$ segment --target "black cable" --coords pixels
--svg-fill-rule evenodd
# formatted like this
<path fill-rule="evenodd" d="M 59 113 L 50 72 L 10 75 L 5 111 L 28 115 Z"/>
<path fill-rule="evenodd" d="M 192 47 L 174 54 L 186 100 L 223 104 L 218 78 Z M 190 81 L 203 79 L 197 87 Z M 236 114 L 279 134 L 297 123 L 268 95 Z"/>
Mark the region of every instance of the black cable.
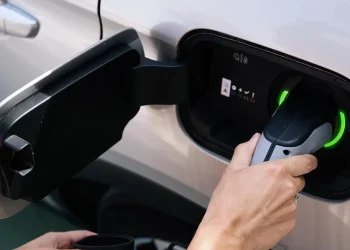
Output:
<path fill-rule="evenodd" d="M 100 35 L 99 39 L 102 40 L 103 38 L 103 23 L 101 13 L 101 0 L 98 0 L 97 9 L 97 13 L 99 22 L 100 30 Z"/>

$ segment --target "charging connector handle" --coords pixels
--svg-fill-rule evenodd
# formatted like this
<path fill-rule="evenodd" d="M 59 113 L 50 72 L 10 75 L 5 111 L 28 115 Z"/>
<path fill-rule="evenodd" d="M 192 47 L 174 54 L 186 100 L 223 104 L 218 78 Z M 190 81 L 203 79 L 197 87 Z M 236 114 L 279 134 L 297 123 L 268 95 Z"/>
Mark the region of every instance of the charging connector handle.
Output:
<path fill-rule="evenodd" d="M 324 144 L 332 138 L 334 123 L 337 114 L 337 110 L 334 104 L 329 102 L 330 98 L 324 93 L 310 91 L 310 88 L 300 87 L 300 86 L 293 90 L 290 95 L 276 111 L 268 124 L 264 130 L 254 153 L 251 165 L 257 164 L 266 161 L 281 159 L 297 155 L 308 154 L 312 154 L 322 148 Z"/>

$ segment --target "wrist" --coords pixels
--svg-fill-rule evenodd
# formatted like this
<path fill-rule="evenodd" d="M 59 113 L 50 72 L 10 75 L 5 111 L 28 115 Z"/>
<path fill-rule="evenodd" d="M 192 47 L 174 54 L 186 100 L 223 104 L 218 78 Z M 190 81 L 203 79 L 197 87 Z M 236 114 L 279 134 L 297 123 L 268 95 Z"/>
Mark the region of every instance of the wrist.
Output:
<path fill-rule="evenodd" d="M 235 234 L 229 234 L 224 231 L 214 227 L 208 227 L 204 228 L 199 227 L 188 249 L 189 250 L 244 250 L 244 241 L 233 235 Z"/>

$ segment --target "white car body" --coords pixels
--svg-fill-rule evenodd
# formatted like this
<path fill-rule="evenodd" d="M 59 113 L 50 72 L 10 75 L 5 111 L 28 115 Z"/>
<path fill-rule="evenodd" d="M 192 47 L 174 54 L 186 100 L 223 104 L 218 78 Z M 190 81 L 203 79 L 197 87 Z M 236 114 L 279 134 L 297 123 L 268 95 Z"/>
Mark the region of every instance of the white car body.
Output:
<path fill-rule="evenodd" d="M 350 78 L 350 15 L 350 3 L 343 0 L 327 1 L 323 0 L 297 1 L 236 1 L 220 0 L 214 1 L 192 0 L 163 1 L 155 0 L 102 0 L 101 12 L 104 18 L 104 38 L 129 27 L 136 29 L 143 44 L 146 56 L 155 60 L 165 55 L 169 58 L 175 58 L 177 45 L 180 39 L 188 32 L 195 29 L 208 29 L 217 31 L 267 47 L 321 66 Z M 151 106 L 142 108 L 138 114 L 127 126 L 121 141 L 101 156 L 104 160 L 120 166 L 161 184 L 200 205 L 206 207 L 212 193 L 229 161 L 199 146 L 187 135 L 178 119 L 175 106 Z M 59 0 L 55 1 L 33 0 L 14 0 L 10 2 L 29 12 L 39 19 L 42 26 L 38 36 L 32 40 L 9 37 L 0 40 L 0 84 L 8 84 L 20 87 L 98 41 L 98 25 L 95 15 L 97 0 Z M 301 195 L 297 211 L 297 222 L 295 230 L 280 242 L 280 249 L 303 250 L 320 249 L 348 249 L 350 244 L 350 202 L 335 203 Z M 67 4 L 73 4 L 78 12 L 65 12 Z M 4 97 L 12 93 L 4 92 Z"/>

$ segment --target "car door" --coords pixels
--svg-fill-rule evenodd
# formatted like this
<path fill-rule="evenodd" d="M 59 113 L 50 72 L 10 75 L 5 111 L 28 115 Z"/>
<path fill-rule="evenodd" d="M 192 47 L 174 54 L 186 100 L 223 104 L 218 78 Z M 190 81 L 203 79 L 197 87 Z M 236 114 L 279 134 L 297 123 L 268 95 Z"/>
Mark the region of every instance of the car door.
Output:
<path fill-rule="evenodd" d="M 1 97 L 4 98 L 18 88 L 29 82 L 50 69 L 55 67 L 99 40 L 99 26 L 96 11 L 91 12 L 71 4 L 63 0 L 53 1 L 19 0 L 1 1 L 1 7 L 4 11 L 0 13 L 8 19 L 16 18 L 18 23 L 24 22 L 21 18 L 26 14 L 30 15 L 38 21 L 40 28 L 35 36 L 16 34 L 23 27 L 17 26 L 12 28 L 5 36 L 4 32 L 0 32 L 0 52 L 1 58 L 0 65 Z M 3 9 L 11 4 L 11 8 Z M 97 7 L 97 0 L 95 4 Z M 11 14 L 10 9 L 13 10 Z"/>

